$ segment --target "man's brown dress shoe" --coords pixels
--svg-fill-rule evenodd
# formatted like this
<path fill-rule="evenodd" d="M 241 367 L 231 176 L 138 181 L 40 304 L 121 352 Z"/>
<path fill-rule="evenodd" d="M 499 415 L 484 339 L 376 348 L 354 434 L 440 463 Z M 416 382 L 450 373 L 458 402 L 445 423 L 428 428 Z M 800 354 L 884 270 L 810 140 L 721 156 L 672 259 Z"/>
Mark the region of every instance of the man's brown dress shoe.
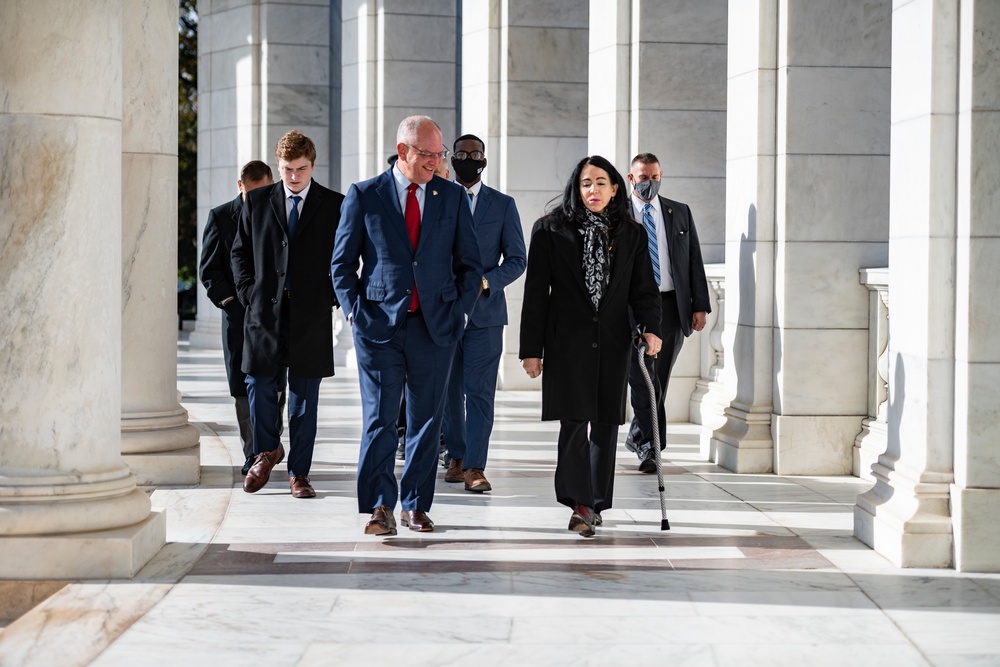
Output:
<path fill-rule="evenodd" d="M 418 532 L 429 532 L 433 531 L 433 523 L 423 510 L 402 510 L 400 520 L 403 526 L 407 526 L 410 530 Z"/>
<path fill-rule="evenodd" d="M 371 519 L 367 523 L 364 530 L 364 534 L 371 535 L 381 536 L 390 535 L 396 535 L 396 523 L 392 513 L 392 509 L 385 505 L 380 505 L 373 511 Z"/>
<path fill-rule="evenodd" d="M 452 459 L 450 462 L 444 478 L 446 482 L 453 483 L 462 482 L 464 479 L 462 467 L 462 459 Z"/>
<path fill-rule="evenodd" d="M 296 475 L 290 478 L 291 495 L 296 498 L 314 498 L 316 494 L 307 475 Z"/>
<path fill-rule="evenodd" d="M 471 468 L 464 471 L 464 487 L 466 491 L 480 493 L 492 490 L 492 486 L 485 477 L 483 473 L 483 469 L 477 468 Z"/>
<path fill-rule="evenodd" d="M 244 480 L 243 487 L 244 491 L 248 493 L 254 493 L 264 487 L 268 482 L 272 468 L 283 460 L 285 454 L 283 446 L 279 444 L 279 447 L 269 452 L 264 452 L 257 455 Z"/>

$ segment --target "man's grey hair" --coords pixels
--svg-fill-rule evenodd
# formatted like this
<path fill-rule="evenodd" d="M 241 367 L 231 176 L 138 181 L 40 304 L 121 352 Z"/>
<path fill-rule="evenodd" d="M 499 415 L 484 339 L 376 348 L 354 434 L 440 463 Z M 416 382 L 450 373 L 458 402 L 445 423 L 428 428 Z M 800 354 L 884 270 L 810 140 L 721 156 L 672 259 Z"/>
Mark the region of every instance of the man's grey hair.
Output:
<path fill-rule="evenodd" d="M 427 116 L 419 115 L 415 115 L 404 118 L 398 127 L 396 141 L 397 144 L 402 143 L 412 145 L 416 142 L 419 130 L 426 124 L 430 124 L 434 126 L 438 132 L 443 134 L 440 127 L 433 119 Z"/>

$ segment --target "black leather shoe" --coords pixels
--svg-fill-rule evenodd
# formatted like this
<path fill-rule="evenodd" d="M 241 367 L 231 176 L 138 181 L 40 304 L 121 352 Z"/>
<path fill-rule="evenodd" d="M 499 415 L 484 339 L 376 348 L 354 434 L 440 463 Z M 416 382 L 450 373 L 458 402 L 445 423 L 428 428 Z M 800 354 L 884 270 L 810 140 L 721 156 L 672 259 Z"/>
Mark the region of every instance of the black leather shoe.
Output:
<path fill-rule="evenodd" d="M 396 455 L 396 460 L 405 460 L 406 456 L 405 449 L 405 435 L 398 435 L 398 443 Z"/>
<path fill-rule="evenodd" d="M 638 470 L 643 473 L 654 473 L 656 469 L 654 448 L 652 443 L 646 443 L 639 446 L 636 452 L 640 462 L 639 463 Z"/>
<path fill-rule="evenodd" d="M 603 521 L 602 516 L 600 512 L 595 512 L 594 517 L 594 526 L 601 526 L 603 525 Z"/>
<path fill-rule="evenodd" d="M 243 465 L 241 472 L 244 477 L 246 476 L 249 470 L 253 464 L 255 457 L 252 453 L 251 455 L 247 457 L 245 462 Z"/>

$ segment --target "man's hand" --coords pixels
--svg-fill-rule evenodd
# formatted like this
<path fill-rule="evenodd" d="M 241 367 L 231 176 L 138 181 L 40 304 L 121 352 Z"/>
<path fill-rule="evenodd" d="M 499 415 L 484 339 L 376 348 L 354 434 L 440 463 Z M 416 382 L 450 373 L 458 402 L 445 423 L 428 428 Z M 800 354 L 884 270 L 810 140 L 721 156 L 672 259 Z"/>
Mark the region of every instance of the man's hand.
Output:
<path fill-rule="evenodd" d="M 699 311 L 692 314 L 692 327 L 694 331 L 699 331 L 703 330 L 706 325 L 707 317 L 707 313 Z"/>
<path fill-rule="evenodd" d="M 533 379 L 538 377 L 543 371 L 542 359 L 538 358 L 526 358 L 522 360 L 522 365 L 529 377 Z"/>

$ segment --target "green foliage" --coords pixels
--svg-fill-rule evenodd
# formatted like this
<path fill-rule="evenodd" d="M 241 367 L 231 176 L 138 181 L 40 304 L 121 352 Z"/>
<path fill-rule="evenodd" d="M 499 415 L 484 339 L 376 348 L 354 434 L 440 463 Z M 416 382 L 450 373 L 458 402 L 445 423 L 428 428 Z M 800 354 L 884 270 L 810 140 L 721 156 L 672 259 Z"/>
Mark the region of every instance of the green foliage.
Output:
<path fill-rule="evenodd" d="M 198 61 L 197 44 L 198 22 L 196 0 L 179 0 L 179 27 L 178 150 L 178 277 L 186 281 L 193 279 L 197 274 L 197 95 L 197 67 Z"/>

